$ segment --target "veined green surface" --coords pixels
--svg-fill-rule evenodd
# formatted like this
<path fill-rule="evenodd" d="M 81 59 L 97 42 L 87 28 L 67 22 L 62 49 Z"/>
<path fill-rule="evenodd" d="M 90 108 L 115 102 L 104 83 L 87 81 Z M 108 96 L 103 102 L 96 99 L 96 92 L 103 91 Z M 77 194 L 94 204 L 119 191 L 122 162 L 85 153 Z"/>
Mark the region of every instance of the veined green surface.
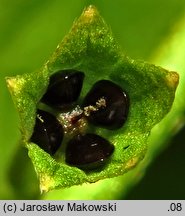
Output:
<path fill-rule="evenodd" d="M 174 99 L 175 90 L 178 83 L 178 74 L 144 62 L 131 60 L 128 56 L 123 55 L 110 30 L 98 13 L 95 7 L 91 6 L 84 11 L 79 19 L 74 24 L 72 29 L 57 48 L 53 55 L 39 71 L 10 78 L 7 79 L 7 83 L 20 116 L 23 140 L 29 151 L 29 155 L 33 163 L 40 180 L 40 185 L 41 191 L 47 191 L 56 188 L 63 188 L 88 182 L 95 182 L 98 180 L 121 175 L 136 166 L 145 155 L 147 147 L 147 139 L 152 128 L 156 124 L 169 112 Z M 85 77 L 84 86 L 82 91 L 81 98 L 87 93 L 93 83 L 100 79 L 109 79 L 121 86 L 127 91 L 130 99 L 130 107 L 128 119 L 126 123 L 120 130 L 110 131 L 103 129 L 97 129 L 96 133 L 105 137 L 115 145 L 115 151 L 109 164 L 101 172 L 91 172 L 87 173 L 75 167 L 71 167 L 64 163 L 58 162 L 36 145 L 28 142 L 33 130 L 36 114 L 36 108 L 39 101 L 46 90 L 48 84 L 49 76 L 59 70 L 68 68 L 72 68 L 85 72 Z M 125 146 L 130 147 L 124 150 Z"/>

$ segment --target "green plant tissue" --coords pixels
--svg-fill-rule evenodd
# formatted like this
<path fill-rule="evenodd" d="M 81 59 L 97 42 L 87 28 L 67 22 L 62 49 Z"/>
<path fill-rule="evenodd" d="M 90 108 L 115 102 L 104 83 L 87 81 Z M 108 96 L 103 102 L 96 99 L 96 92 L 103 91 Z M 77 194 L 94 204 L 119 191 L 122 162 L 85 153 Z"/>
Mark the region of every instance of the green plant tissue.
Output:
<path fill-rule="evenodd" d="M 102 18 L 94 6 L 90 6 L 83 11 L 79 19 L 75 21 L 70 32 L 65 37 L 53 54 L 40 70 L 30 73 L 7 78 L 7 84 L 20 117 L 22 140 L 26 147 L 40 181 L 40 187 L 41 191 L 48 191 L 52 189 L 69 187 L 73 185 L 78 185 L 87 182 L 95 182 L 101 179 L 113 177 L 123 174 L 134 167 L 144 158 L 147 148 L 147 140 L 153 126 L 159 122 L 170 110 L 175 96 L 175 91 L 178 84 L 178 74 L 175 72 L 170 72 L 164 69 L 145 62 L 133 60 L 123 54 L 119 46 L 115 40 L 109 27 Z M 96 171 L 86 172 L 78 168 L 70 166 L 61 161 L 56 160 L 34 143 L 30 143 L 29 140 L 33 132 L 38 104 L 43 95 L 46 91 L 49 81 L 49 77 L 54 73 L 64 69 L 76 69 L 85 73 L 85 78 L 82 91 L 80 97 L 83 98 L 97 80 L 106 79 L 110 80 L 122 87 L 128 93 L 130 104 L 128 119 L 121 129 L 109 131 L 105 129 L 97 128 L 96 133 L 104 137 L 114 144 L 115 150 L 110 162 L 100 171 Z"/>

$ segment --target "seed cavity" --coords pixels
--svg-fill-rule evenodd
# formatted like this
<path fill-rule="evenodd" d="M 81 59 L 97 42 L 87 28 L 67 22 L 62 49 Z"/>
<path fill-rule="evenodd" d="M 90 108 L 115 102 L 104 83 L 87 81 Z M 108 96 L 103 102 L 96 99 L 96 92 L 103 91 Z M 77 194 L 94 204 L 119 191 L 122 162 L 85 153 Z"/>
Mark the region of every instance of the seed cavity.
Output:
<path fill-rule="evenodd" d="M 39 109 L 37 111 L 35 127 L 30 141 L 39 145 L 40 147 L 51 155 L 54 155 L 58 151 L 65 151 L 65 161 L 68 165 L 75 166 L 83 170 L 87 170 L 100 169 L 105 166 L 112 155 L 114 151 L 114 145 L 104 138 L 94 133 L 94 126 L 101 127 L 110 130 L 118 129 L 123 126 L 127 118 L 129 107 L 129 103 L 128 96 L 122 88 L 116 84 L 108 80 L 101 80 L 95 83 L 82 101 L 82 105 L 78 105 L 78 100 L 82 89 L 84 77 L 84 73 L 73 69 L 68 70 L 61 70 L 57 72 L 50 77 L 49 84 L 46 92 L 43 96 L 40 102 L 45 105 L 49 106 L 50 113 Z M 126 166 L 133 166 L 132 162 Z M 62 142 L 65 142 L 61 149 Z M 127 145 L 124 149 L 128 148 Z"/>

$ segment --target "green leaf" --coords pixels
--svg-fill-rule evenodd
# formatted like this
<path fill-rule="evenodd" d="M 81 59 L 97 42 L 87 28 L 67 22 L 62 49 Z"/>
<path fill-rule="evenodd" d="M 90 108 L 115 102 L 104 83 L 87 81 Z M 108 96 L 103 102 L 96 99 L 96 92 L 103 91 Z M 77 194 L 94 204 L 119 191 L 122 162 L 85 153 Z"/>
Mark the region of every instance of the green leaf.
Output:
<path fill-rule="evenodd" d="M 147 140 L 152 127 L 160 121 L 169 111 L 173 102 L 176 88 L 178 84 L 178 74 L 144 62 L 139 61 L 135 61 L 123 55 L 109 28 L 97 11 L 95 7 L 89 6 L 74 24 L 71 30 L 68 34 L 58 46 L 55 52 L 39 71 L 14 77 L 7 78 L 7 84 L 20 116 L 22 133 L 24 142 L 29 151 L 29 156 L 32 161 L 40 181 L 40 185 L 41 191 L 47 191 L 56 188 L 62 188 L 80 184 L 87 182 L 95 182 L 101 179 L 113 177 L 123 174 L 134 167 L 144 158 L 147 148 Z M 75 167 L 70 166 L 61 161 L 59 162 L 41 149 L 36 144 L 28 142 L 33 131 L 36 115 L 36 110 L 40 99 L 47 89 L 49 78 L 51 75 L 59 70 L 72 68 L 85 72 L 85 77 L 84 84 L 81 95 L 81 100 L 90 89 L 93 83 L 101 79 L 109 79 L 116 83 L 126 90 L 129 96 L 130 102 L 130 106 L 129 115 L 126 123 L 121 129 L 112 131 L 104 129 L 96 128 L 96 133 L 103 136 L 115 145 L 115 150 L 110 162 L 106 166 L 102 171 L 92 171 L 87 173 Z"/>

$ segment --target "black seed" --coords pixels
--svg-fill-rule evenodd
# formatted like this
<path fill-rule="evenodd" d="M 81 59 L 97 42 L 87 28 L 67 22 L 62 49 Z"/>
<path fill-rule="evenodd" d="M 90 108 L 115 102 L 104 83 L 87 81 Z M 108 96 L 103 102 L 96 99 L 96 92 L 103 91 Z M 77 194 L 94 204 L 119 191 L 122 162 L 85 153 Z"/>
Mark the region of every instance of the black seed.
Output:
<path fill-rule="evenodd" d="M 77 100 L 80 94 L 82 87 L 84 77 L 84 73 L 74 70 L 61 70 L 51 76 L 50 79 L 49 85 L 47 91 L 44 95 L 41 100 L 44 103 L 53 107 L 59 108 L 63 108 L 70 105 Z"/>
<path fill-rule="evenodd" d="M 30 141 L 35 143 L 36 144 L 48 153 L 52 155 L 57 151 L 61 144 L 63 137 L 64 134 L 62 125 L 61 125 L 55 117 L 51 114 L 45 111 L 39 110 L 38 109 L 37 114 L 36 122 L 35 124 L 34 131 L 30 140 Z"/>
<path fill-rule="evenodd" d="M 105 139 L 95 134 L 89 134 L 81 135 L 79 134 L 72 139 L 67 143 L 66 152 L 66 163 L 76 166 L 82 169 L 93 169 L 101 167 L 105 164 L 105 162 L 112 154 L 114 150 L 114 146 Z"/>
<path fill-rule="evenodd" d="M 116 84 L 110 81 L 106 80 L 101 80 L 97 82 L 96 82 L 86 96 L 84 100 L 83 107 L 86 107 L 90 105 L 97 107 L 96 103 L 101 99 L 105 99 L 105 106 L 103 106 L 99 107 L 97 111 L 91 111 L 88 117 L 87 117 L 90 122 L 95 125 L 98 126 L 109 129 L 117 129 L 121 127 L 123 125 L 127 118 L 129 105 L 128 97 L 126 93 Z"/>

